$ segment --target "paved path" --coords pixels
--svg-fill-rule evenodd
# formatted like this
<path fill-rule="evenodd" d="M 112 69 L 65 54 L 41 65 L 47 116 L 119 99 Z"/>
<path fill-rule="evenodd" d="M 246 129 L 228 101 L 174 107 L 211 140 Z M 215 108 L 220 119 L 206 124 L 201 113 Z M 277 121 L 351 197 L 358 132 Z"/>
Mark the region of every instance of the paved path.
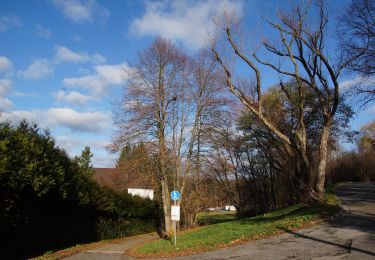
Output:
<path fill-rule="evenodd" d="M 110 260 L 135 259 L 124 255 L 124 252 L 138 244 L 151 240 L 156 239 L 159 237 L 156 233 L 151 233 L 153 234 L 148 234 L 131 237 L 127 240 L 116 243 L 113 243 L 100 246 L 94 249 L 87 250 L 63 259 L 67 260 Z"/>
<path fill-rule="evenodd" d="M 349 183 L 340 185 L 337 190 L 338 195 L 349 212 L 344 216 L 329 222 L 323 225 L 295 232 L 288 231 L 282 235 L 267 239 L 260 240 L 234 247 L 222 249 L 193 256 L 174 258 L 180 260 L 203 259 L 219 260 L 220 259 L 324 259 L 375 259 L 375 183 Z M 89 259 L 135 259 L 117 252 L 112 252 L 103 253 L 104 248 L 98 248 L 96 252 L 90 251 L 81 253 L 69 258 L 78 260 Z M 119 246 L 118 251 L 125 250 L 131 246 L 129 244 L 124 247 Z M 111 246 L 108 251 L 114 250 Z M 134 241 L 133 245 L 140 241 Z"/>

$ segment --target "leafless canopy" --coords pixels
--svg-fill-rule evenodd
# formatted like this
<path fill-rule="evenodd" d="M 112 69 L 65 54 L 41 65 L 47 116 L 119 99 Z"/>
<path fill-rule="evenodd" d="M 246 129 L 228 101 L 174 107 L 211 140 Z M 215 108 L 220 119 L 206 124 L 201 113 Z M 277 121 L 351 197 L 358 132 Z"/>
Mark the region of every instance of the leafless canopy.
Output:
<path fill-rule="evenodd" d="M 357 76 L 356 84 L 351 89 L 350 94 L 355 97 L 359 97 L 359 101 L 364 105 L 375 100 L 375 2 L 372 0 L 353 0 L 352 3 L 341 18 L 339 34 L 341 35 L 341 47 L 343 54 L 349 65 L 349 69 Z"/>
<path fill-rule="evenodd" d="M 126 85 L 124 95 L 119 108 L 117 106 L 114 110 L 115 117 L 114 118 L 116 126 L 119 128 L 118 143 L 126 143 L 127 141 L 144 140 L 156 140 L 159 130 L 165 131 L 168 126 L 170 127 L 171 118 L 166 117 L 173 108 L 173 104 L 177 97 L 177 95 L 183 80 L 183 72 L 187 58 L 173 45 L 169 42 L 158 38 L 148 49 L 140 53 L 138 63 L 133 66 L 130 70 L 125 71 Z M 160 129 L 160 121 L 165 122 L 164 129 Z"/>
<path fill-rule="evenodd" d="M 239 87 L 233 78 L 231 70 L 217 50 L 216 44 L 212 46 L 212 51 L 217 61 L 221 65 L 226 76 L 229 89 L 258 119 L 284 143 L 286 149 L 293 153 L 298 154 L 301 166 L 301 174 L 307 174 L 309 181 L 303 189 L 308 190 L 312 187 L 307 197 L 314 197 L 313 193 L 317 192 L 322 199 L 326 166 L 327 146 L 333 122 L 340 100 L 338 78 L 348 62 L 343 62 L 339 59 L 333 59 L 326 45 L 328 17 L 324 0 L 306 4 L 301 4 L 288 13 L 280 13 L 278 22 L 265 20 L 279 35 L 278 44 L 274 44 L 266 40 L 263 43 L 264 48 L 278 60 L 266 61 L 255 54 L 249 55 L 242 49 L 236 40 L 233 29 L 234 25 L 233 19 L 227 16 L 222 28 L 227 42 L 238 58 L 244 62 L 255 75 L 257 98 L 247 96 Z M 290 104 L 294 103 L 297 122 L 296 127 L 292 133 L 286 133 L 280 129 L 266 113 L 263 107 L 261 70 L 257 67 L 259 63 L 273 69 L 280 78 L 280 87 Z M 320 131 L 318 143 L 318 158 L 309 157 L 305 115 L 306 109 L 306 88 L 310 89 L 319 105 L 321 115 L 323 119 L 319 127 Z M 297 86 L 297 98 L 295 99 L 285 86 L 281 78 L 295 81 Z M 286 62 L 286 66 L 280 66 Z"/>

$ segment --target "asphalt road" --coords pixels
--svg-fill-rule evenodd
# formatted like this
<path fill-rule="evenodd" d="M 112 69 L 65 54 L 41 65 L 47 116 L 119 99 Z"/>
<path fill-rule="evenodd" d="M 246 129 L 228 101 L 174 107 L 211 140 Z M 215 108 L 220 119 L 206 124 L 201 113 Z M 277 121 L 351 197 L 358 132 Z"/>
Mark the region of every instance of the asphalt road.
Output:
<path fill-rule="evenodd" d="M 192 256 L 173 258 L 178 260 L 205 259 L 215 260 L 224 259 L 331 259 L 375 259 L 375 183 L 349 183 L 340 185 L 337 189 L 337 194 L 342 200 L 347 213 L 322 225 L 296 232 L 288 231 L 284 234 L 270 238 L 256 241 L 235 247 L 227 248 Z M 120 246 L 120 250 L 114 250 L 110 245 L 106 248 L 99 248 L 90 251 L 82 252 L 66 259 L 74 259 L 78 260 L 91 259 L 97 260 L 102 259 L 135 259 L 121 253 L 132 245 L 124 245 Z"/>

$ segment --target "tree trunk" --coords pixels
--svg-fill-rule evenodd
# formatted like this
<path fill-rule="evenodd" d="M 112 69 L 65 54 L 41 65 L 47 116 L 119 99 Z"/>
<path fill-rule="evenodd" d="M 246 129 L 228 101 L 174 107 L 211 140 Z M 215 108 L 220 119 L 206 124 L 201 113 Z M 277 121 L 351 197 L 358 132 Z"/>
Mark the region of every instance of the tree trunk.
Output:
<path fill-rule="evenodd" d="M 163 235 L 170 236 L 171 236 L 173 231 L 172 227 L 171 214 L 170 210 L 171 206 L 169 198 L 169 194 L 168 183 L 167 185 L 166 180 L 163 179 L 161 182 L 162 194 L 162 199 L 164 218 L 165 230 L 165 234 Z"/>
<path fill-rule="evenodd" d="M 323 200 L 324 196 L 324 187 L 326 172 L 327 163 L 328 147 L 328 141 L 330 133 L 331 128 L 329 125 L 323 127 L 321 137 L 319 151 L 318 163 L 317 176 L 315 184 L 315 189 L 320 200 Z"/>
<path fill-rule="evenodd" d="M 163 210 L 165 229 L 165 234 L 163 235 L 170 236 L 171 236 L 173 231 L 172 227 L 171 214 L 171 205 L 169 197 L 169 187 L 167 171 L 166 166 L 166 149 L 165 145 L 164 124 L 164 117 L 163 115 L 163 120 L 161 120 L 161 126 L 162 126 L 159 131 L 159 157 L 161 180 L 160 179 L 161 186 L 162 200 Z"/>
<path fill-rule="evenodd" d="M 295 159 L 295 171 L 294 176 L 291 176 L 291 182 L 296 200 L 292 203 L 299 202 L 308 204 L 312 204 L 318 200 L 320 200 L 318 195 L 315 190 L 314 181 L 316 173 L 311 165 L 312 164 L 306 165 L 304 160 L 297 156 Z"/>

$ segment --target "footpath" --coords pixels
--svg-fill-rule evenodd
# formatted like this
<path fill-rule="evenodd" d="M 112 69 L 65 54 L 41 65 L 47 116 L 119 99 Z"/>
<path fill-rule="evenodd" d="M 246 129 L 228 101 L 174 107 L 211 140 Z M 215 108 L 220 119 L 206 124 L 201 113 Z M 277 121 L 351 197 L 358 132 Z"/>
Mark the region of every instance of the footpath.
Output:
<path fill-rule="evenodd" d="M 127 250 L 139 244 L 159 238 L 158 233 L 152 233 L 150 234 L 140 235 L 128 238 L 119 242 L 112 242 L 98 247 L 93 249 L 87 250 L 63 259 L 65 260 L 112 260 L 135 259 L 131 257 L 124 254 Z"/>

